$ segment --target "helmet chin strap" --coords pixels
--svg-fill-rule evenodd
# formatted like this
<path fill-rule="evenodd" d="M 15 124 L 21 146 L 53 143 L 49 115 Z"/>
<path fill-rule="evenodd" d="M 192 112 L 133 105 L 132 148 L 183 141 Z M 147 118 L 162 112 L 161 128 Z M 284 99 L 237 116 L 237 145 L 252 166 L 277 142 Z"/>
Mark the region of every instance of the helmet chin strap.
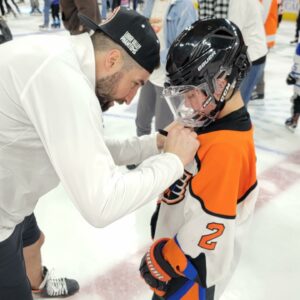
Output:
<path fill-rule="evenodd" d="M 234 94 L 237 88 L 237 80 L 239 76 L 240 70 L 241 70 L 246 67 L 245 66 L 245 62 L 247 59 L 247 50 L 248 46 L 244 45 L 241 51 L 241 52 L 237 58 L 232 70 L 232 71 L 228 78 L 227 83 L 225 87 L 219 100 L 215 100 L 217 104 L 215 109 L 211 112 L 211 116 L 215 118 L 218 114 L 224 107 L 226 102 L 230 100 Z M 231 95 L 229 99 L 226 99 L 227 95 L 233 85 L 234 88 Z"/>
<path fill-rule="evenodd" d="M 215 119 L 220 111 L 224 108 L 226 101 L 229 101 L 232 97 L 235 91 L 235 89 L 232 93 L 230 98 L 228 99 L 225 98 L 227 97 L 229 90 L 230 92 L 231 87 L 235 85 L 235 81 L 237 74 L 238 73 L 237 68 L 234 68 L 228 78 L 227 83 L 224 88 L 221 95 L 220 99 L 218 101 L 214 96 L 216 104 L 216 105 L 215 109 L 210 112 L 210 116 L 214 119 Z"/>

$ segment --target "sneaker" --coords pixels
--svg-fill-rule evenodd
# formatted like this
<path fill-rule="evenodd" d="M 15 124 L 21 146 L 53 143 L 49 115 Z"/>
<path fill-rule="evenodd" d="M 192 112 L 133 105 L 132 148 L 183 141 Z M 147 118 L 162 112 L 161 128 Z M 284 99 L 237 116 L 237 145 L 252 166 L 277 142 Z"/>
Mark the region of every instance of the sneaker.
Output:
<path fill-rule="evenodd" d="M 297 126 L 298 125 L 294 123 L 292 118 L 288 118 L 285 122 L 285 125 L 288 130 L 292 132 L 295 132 L 295 130 Z"/>
<path fill-rule="evenodd" d="M 60 297 L 67 297 L 72 295 L 76 293 L 79 289 L 79 285 L 77 281 L 72 279 L 64 278 L 56 278 L 52 275 L 52 271 L 51 274 L 50 274 L 47 268 L 43 266 L 43 280 L 41 284 L 37 290 L 32 290 L 33 295 L 36 295 L 43 298 Z"/>

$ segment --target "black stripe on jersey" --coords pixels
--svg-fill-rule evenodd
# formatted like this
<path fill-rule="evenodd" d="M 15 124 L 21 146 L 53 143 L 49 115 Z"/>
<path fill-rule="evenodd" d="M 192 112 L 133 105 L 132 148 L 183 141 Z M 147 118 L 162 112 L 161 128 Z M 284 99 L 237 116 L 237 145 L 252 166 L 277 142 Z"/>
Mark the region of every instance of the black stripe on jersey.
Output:
<path fill-rule="evenodd" d="M 249 131 L 252 127 L 250 116 L 246 108 L 243 105 L 243 107 L 227 115 L 222 118 L 216 120 L 206 127 L 196 128 L 195 131 L 198 135 L 211 132 L 222 130 L 244 131 Z"/>
<path fill-rule="evenodd" d="M 158 203 L 156 207 L 156 209 L 151 218 L 150 224 L 151 232 L 151 237 L 153 241 L 154 239 L 154 238 L 156 230 L 157 222 L 160 209 L 160 205 L 162 204 Z"/>
<path fill-rule="evenodd" d="M 201 161 L 198 156 L 196 152 L 195 157 L 195 159 L 197 167 L 197 172 L 199 172 L 201 168 Z"/>
<path fill-rule="evenodd" d="M 215 213 L 210 211 L 205 207 L 204 202 L 201 198 L 193 193 L 191 186 L 191 181 L 189 184 L 189 190 L 192 197 L 199 201 L 199 203 L 200 203 L 203 210 L 204 211 L 208 214 L 214 216 L 226 219 L 235 219 L 236 215 L 232 216 L 224 215 Z"/>
<path fill-rule="evenodd" d="M 244 200 L 245 200 L 248 195 L 257 187 L 257 180 L 246 192 L 240 199 L 239 198 L 237 202 L 238 204 L 240 203 Z"/>

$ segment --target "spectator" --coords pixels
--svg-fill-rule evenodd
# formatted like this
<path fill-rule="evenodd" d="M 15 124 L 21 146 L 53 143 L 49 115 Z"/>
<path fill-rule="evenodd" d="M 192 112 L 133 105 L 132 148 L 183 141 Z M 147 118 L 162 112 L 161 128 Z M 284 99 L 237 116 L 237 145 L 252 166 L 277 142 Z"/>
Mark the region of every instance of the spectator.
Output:
<path fill-rule="evenodd" d="M 290 118 L 288 118 L 285 122 L 286 127 L 291 131 L 294 132 L 297 126 L 299 118 L 300 112 L 300 44 L 298 43 L 294 57 L 294 63 L 292 69 L 292 70 L 289 74 L 286 81 L 288 85 L 294 85 L 294 93 L 292 97 L 291 98 L 292 105 L 291 110 L 292 113 Z"/>
<path fill-rule="evenodd" d="M 240 88 L 243 100 L 246 106 L 250 99 L 252 92 L 260 77 L 265 64 L 267 51 L 266 39 L 263 22 L 262 11 L 262 6 L 259 0 L 198 0 L 199 6 L 199 15 L 201 20 L 204 17 L 220 17 L 227 18 L 236 24 L 242 32 L 245 42 L 248 47 L 248 51 L 252 64 L 250 71 L 247 76 L 243 81 Z"/>
<path fill-rule="evenodd" d="M 82 23 L 78 16 L 79 14 L 83 14 L 87 16 L 92 19 L 95 23 L 100 24 L 101 20 L 100 13 L 98 5 L 97 0 L 60 0 L 60 5 L 61 9 L 62 19 L 64 26 L 72 35 L 90 31 L 90 29 Z"/>

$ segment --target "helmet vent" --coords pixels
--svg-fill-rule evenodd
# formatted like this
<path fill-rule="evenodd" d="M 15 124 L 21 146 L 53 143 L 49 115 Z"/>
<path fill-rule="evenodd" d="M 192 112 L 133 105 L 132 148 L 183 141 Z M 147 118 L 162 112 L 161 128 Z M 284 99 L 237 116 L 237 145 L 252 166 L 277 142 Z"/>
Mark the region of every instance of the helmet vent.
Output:
<path fill-rule="evenodd" d="M 214 32 L 214 35 L 225 37 L 227 36 L 228 37 L 232 37 L 232 34 L 229 32 L 223 29 L 219 30 L 218 30 Z"/>

